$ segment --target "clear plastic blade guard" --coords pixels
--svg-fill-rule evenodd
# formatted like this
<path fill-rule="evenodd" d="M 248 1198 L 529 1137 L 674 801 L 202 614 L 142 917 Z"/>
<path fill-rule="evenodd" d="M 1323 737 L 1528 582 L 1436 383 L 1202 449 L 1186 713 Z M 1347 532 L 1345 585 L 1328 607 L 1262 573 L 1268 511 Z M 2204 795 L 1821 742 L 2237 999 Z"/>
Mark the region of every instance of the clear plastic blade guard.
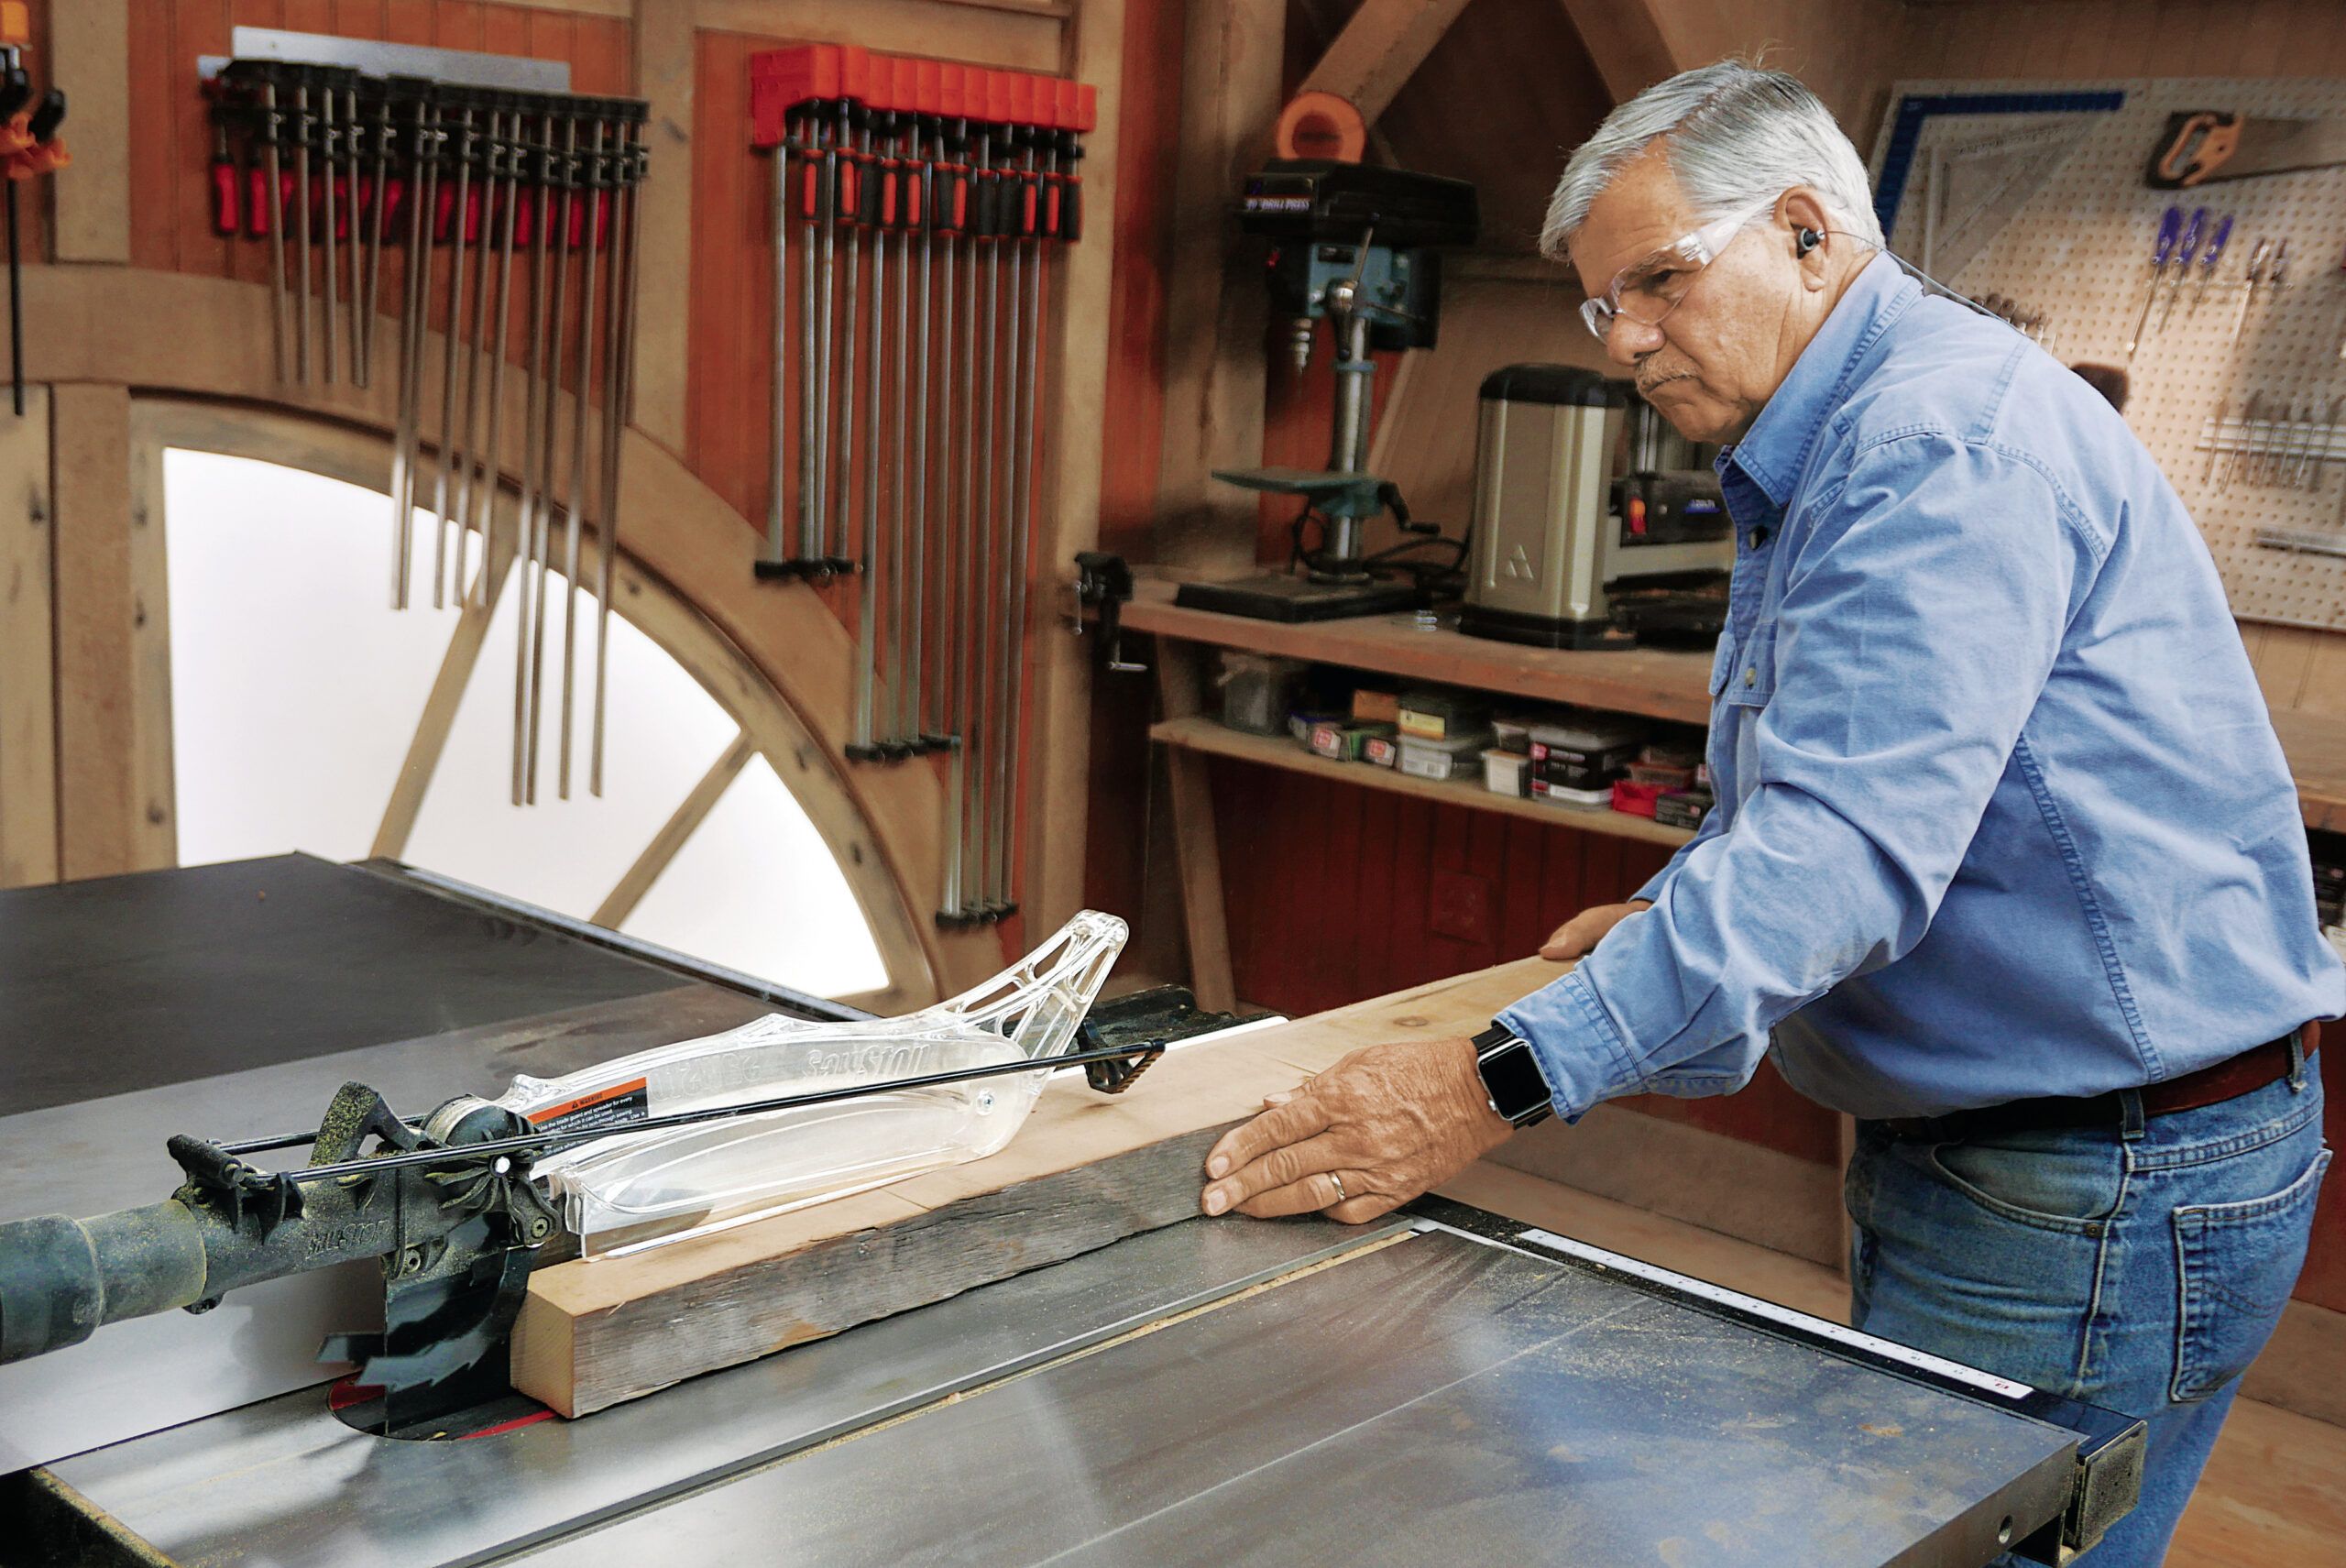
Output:
<path fill-rule="evenodd" d="M 904 1017 L 840 1024 L 770 1015 L 725 1033 L 659 1047 L 550 1080 L 521 1075 L 497 1102 L 543 1128 L 612 1128 L 616 1136 L 549 1156 L 536 1166 L 588 1256 L 630 1251 L 862 1190 L 939 1167 L 981 1158 L 1007 1146 L 1032 1109 L 1048 1075 L 1047 1058 L 1066 1053 L 1128 934 L 1123 920 L 1086 910 L 1013 968 L 963 994 Z M 1046 1063 L 1036 1070 L 628 1135 L 624 1127 L 645 1117 L 1022 1059 Z"/>

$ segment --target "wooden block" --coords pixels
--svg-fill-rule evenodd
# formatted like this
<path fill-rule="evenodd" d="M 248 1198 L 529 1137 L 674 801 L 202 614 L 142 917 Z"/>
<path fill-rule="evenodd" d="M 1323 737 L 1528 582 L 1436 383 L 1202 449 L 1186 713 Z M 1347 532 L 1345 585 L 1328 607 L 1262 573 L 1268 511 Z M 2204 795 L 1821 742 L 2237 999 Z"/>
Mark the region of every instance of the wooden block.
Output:
<path fill-rule="evenodd" d="M 1017 1139 L 992 1158 L 626 1257 L 562 1263 L 533 1276 L 514 1339 L 514 1386 L 567 1416 L 583 1415 L 715 1368 L 738 1364 L 1198 1215 L 1203 1157 L 1224 1129 L 1259 1111 L 1263 1098 L 1364 1045 L 1414 1035 L 1470 1034 L 1495 1011 L 1562 970 L 1529 959 L 1347 1007 L 1284 1027 L 1177 1050 L 1159 1061 L 1127 1096 L 1102 1097 L 1069 1078 L 1047 1089 Z"/>

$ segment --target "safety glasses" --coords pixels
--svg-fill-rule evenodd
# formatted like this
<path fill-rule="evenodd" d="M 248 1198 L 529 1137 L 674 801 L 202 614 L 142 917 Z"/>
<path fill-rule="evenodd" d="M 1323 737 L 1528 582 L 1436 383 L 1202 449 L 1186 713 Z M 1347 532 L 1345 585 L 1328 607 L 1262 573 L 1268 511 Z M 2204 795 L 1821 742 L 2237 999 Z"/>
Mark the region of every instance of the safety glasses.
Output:
<path fill-rule="evenodd" d="M 1584 322 L 1599 342 L 1606 342 L 1617 317 L 1647 326 L 1658 325 L 1688 296 L 1697 277 L 1766 206 L 1727 215 L 1704 225 L 1617 274 L 1605 294 L 1586 300 L 1579 306 Z"/>

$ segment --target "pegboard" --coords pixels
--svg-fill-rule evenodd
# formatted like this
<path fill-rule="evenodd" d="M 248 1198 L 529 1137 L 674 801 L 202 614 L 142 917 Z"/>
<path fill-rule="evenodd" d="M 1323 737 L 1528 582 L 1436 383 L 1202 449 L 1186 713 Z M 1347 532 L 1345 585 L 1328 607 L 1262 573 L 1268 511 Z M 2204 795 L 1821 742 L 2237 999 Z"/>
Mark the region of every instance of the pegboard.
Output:
<path fill-rule="evenodd" d="M 2260 117 L 2346 117 L 2346 82 L 2206 78 L 2054 82 L 1900 82 L 1871 167 L 1893 250 L 1920 265 L 1926 248 L 1955 267 L 1938 279 L 1974 300 L 1995 294 L 2042 319 L 2038 340 L 2063 363 L 2096 362 L 2126 370 L 2131 384 L 2124 415 L 2176 488 L 2207 539 L 2240 619 L 2346 630 L 2346 168 L 2255 177 L 2170 192 L 2146 186 L 2143 173 L 2173 113 L 2211 109 Z M 2126 355 L 2151 279 L 2151 257 L 2163 212 L 2207 207 L 2201 250 L 2225 214 L 2235 217 L 2229 243 L 2204 291 L 2196 263 L 2169 311 L 2165 281 L 2133 356 Z M 2246 274 L 2260 238 L 2289 241 L 2284 284 L 2247 292 Z M 2251 395 L 2261 400 L 2253 422 L 2243 418 Z"/>

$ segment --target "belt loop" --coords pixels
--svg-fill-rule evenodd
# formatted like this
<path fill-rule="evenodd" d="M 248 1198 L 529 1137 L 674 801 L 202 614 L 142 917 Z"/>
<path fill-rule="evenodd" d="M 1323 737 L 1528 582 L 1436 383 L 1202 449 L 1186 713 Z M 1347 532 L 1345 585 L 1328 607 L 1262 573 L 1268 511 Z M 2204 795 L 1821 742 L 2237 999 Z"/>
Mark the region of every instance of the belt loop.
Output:
<path fill-rule="evenodd" d="M 2290 1090 L 2293 1094 L 2300 1094 L 2304 1091 L 2307 1079 L 2303 1028 L 2291 1031 L 2286 1037 L 2289 1067 L 2287 1078 Z"/>
<path fill-rule="evenodd" d="M 2145 1117 L 2141 1091 L 2133 1087 L 2118 1091 L 2121 1115 L 2121 1138 L 2129 1143 L 2143 1138 L 2145 1128 Z"/>

